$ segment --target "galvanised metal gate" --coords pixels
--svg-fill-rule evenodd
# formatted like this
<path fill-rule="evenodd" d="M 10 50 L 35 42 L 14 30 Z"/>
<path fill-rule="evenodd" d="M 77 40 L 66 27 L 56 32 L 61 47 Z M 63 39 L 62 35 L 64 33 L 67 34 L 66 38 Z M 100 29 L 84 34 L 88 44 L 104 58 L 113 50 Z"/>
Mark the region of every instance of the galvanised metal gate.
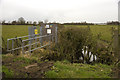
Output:
<path fill-rule="evenodd" d="M 36 27 L 32 26 L 34 27 L 29 27 L 28 29 L 29 35 L 25 36 L 19 37 L 8 39 L 7 40 L 7 51 L 14 53 L 14 51 L 19 50 L 21 49 L 22 51 L 22 53 L 26 53 L 30 52 L 30 53 L 35 50 L 41 48 L 48 46 L 50 46 L 50 44 L 54 42 L 57 43 L 57 25 L 55 24 L 41 24 L 40 31 L 39 35 L 37 32 L 35 35 Z M 53 27 L 50 27 L 51 26 Z"/>

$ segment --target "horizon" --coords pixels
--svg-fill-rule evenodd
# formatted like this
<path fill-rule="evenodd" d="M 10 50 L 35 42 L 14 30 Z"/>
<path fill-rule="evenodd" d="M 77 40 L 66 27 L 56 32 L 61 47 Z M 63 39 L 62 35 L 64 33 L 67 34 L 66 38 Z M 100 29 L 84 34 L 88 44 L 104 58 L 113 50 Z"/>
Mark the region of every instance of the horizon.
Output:
<path fill-rule="evenodd" d="M 86 21 L 88 23 L 105 23 L 109 21 L 118 21 L 118 0 L 90 0 L 92 1 L 86 0 L 70 0 L 72 1 L 67 0 L 63 1 L 65 0 L 58 1 L 54 0 L 35 0 L 16 0 L 1 0 L 0 2 L 0 6 L 1 14 L 0 12 L 1 17 L 1 21 L 5 20 L 5 21 L 9 22 L 10 21 L 18 20 L 18 18 L 22 17 L 26 20 L 24 21 L 33 21 L 31 22 L 38 21 L 43 21 L 47 19 L 49 23 L 50 22 L 64 23 L 79 22 L 84 22 Z"/>

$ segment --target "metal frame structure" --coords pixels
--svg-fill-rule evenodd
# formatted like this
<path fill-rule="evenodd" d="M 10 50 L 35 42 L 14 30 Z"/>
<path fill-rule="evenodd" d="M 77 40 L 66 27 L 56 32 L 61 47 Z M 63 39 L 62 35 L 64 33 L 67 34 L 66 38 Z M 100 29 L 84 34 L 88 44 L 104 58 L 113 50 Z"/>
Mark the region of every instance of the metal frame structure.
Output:
<path fill-rule="evenodd" d="M 19 37 L 8 39 L 7 40 L 7 51 L 10 52 L 14 53 L 15 50 L 17 50 L 21 49 L 22 51 L 22 53 L 26 53 L 30 52 L 30 53 L 35 50 L 41 48 L 45 47 L 51 44 L 51 42 L 53 42 L 57 43 L 57 25 L 54 25 L 54 27 L 50 29 L 53 29 L 54 33 L 49 34 L 45 33 L 47 29 L 46 27 L 45 29 L 45 24 L 42 24 L 40 28 L 40 34 L 34 34 L 34 30 L 36 27 L 35 26 L 29 27 L 28 26 L 28 31 L 29 33 L 28 34 L 30 35 Z M 47 41 L 47 42 L 48 43 L 43 45 L 44 41 L 45 43 Z M 47 38 L 47 40 L 46 39 L 43 38 Z M 27 48 L 27 50 L 24 49 Z M 11 44 L 10 42 L 11 40 Z M 17 48 L 16 46 L 17 44 Z M 9 45 L 10 44 L 12 45 Z M 35 47 L 32 47 L 33 46 Z"/>
<path fill-rule="evenodd" d="M 37 49 L 45 47 L 51 44 L 51 42 L 53 41 L 53 38 L 52 38 L 53 37 L 52 34 L 49 34 L 49 35 L 40 36 L 40 34 L 37 34 L 37 35 L 27 35 L 28 36 L 16 37 L 16 38 L 7 39 L 7 51 L 12 52 L 14 53 L 15 50 L 19 50 L 19 49 L 22 49 L 22 53 L 27 53 L 27 52 L 30 52 L 31 53 L 33 51 Z M 41 41 L 41 38 L 48 37 L 49 38 L 49 43 L 45 45 L 42 45 L 42 41 Z M 16 49 L 14 45 L 15 44 L 15 40 L 19 40 L 21 42 L 21 45 L 18 47 Z M 24 40 L 23 38 L 30 37 L 30 36 L 36 36 L 37 37 L 29 38 Z M 9 43 L 10 41 L 12 41 L 11 49 L 10 50 Z M 24 50 L 25 47 L 29 47 L 29 50 L 27 51 Z M 36 45 L 36 47 L 33 49 L 31 48 L 32 45 Z M 25 45 L 24 43 L 27 41 L 30 43 Z M 37 44 L 40 43 L 40 47 L 37 47 Z M 37 39 L 39 39 L 38 41 Z M 33 40 L 35 40 L 33 41 Z M 36 41 L 34 42 L 34 41 Z M 37 36 L 38 36 L 38 37 Z"/>

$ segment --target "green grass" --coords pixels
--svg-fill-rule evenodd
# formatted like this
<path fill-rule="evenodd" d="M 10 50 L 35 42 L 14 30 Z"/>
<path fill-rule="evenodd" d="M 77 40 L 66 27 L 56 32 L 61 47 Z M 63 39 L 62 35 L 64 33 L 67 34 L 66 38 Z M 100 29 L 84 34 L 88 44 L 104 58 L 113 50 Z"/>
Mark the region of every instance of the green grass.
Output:
<path fill-rule="evenodd" d="M 22 36 L 28 35 L 28 29 L 29 25 L 2 25 L 2 37 L 6 40 L 9 38 L 13 38 L 17 36 L 17 37 Z"/>
<path fill-rule="evenodd" d="M 28 27 L 33 25 L 2 25 L 2 36 L 4 40 L 2 43 L 2 47 L 6 50 L 7 44 L 7 39 L 17 37 L 28 35 Z M 111 35 L 112 32 L 111 27 L 118 27 L 114 25 L 90 25 L 91 33 L 92 31 L 93 35 L 97 36 L 99 33 L 101 35 L 100 39 L 110 42 L 112 39 L 112 33 Z M 88 27 L 88 25 L 65 25 L 66 29 L 68 27 Z M 11 45 L 12 41 L 8 42 L 10 43 L 9 46 L 11 49 Z M 39 29 L 38 30 L 39 32 Z"/>
<path fill-rule="evenodd" d="M 7 39 L 17 37 L 28 35 L 28 29 L 29 25 L 2 25 L 2 36 L 4 40 L 3 44 L 2 44 L 4 48 L 7 42 Z"/>
<path fill-rule="evenodd" d="M 45 76 L 46 74 L 46 78 L 111 78 L 110 76 L 112 69 L 111 71 L 112 66 L 110 66 L 103 64 L 97 64 L 93 65 L 85 64 L 78 64 L 76 63 L 72 64 L 67 62 L 67 64 L 65 60 L 65 62 L 61 62 L 57 61 L 52 68 L 52 70 L 47 72 L 46 72 Z"/>
<path fill-rule="evenodd" d="M 17 37 L 28 35 L 28 27 L 32 25 L 2 25 L 2 36 L 6 44 L 7 40 L 7 39 Z M 94 35 L 101 34 L 101 39 L 105 40 L 110 41 L 112 36 L 111 33 L 111 27 L 118 27 L 114 25 L 90 25 L 90 28 L 92 32 Z M 65 25 L 65 27 L 88 27 L 88 25 Z M 3 48 L 5 46 L 3 41 Z"/>
<path fill-rule="evenodd" d="M 2 25 L 2 37 L 6 40 L 9 38 L 13 38 L 17 36 L 17 37 L 22 36 L 28 35 L 28 27 L 32 25 Z M 94 35 L 101 33 L 102 34 L 102 38 L 108 40 L 110 40 L 111 34 L 111 27 L 118 27 L 114 25 L 90 25 L 91 30 Z M 86 25 L 65 25 L 65 27 L 89 27 Z"/>
<path fill-rule="evenodd" d="M 112 27 L 117 27 L 117 25 L 90 25 L 90 29 L 93 34 L 93 35 L 97 36 L 99 33 L 101 35 L 100 39 L 108 41 L 111 41 L 112 37 Z M 65 27 L 89 27 L 86 25 L 65 25 Z"/>
<path fill-rule="evenodd" d="M 2 25 L 2 36 L 5 42 L 3 42 L 3 47 L 5 47 L 6 42 L 7 44 L 7 39 L 12 38 L 24 36 L 28 35 L 28 27 L 31 27 L 33 25 Z M 38 28 L 38 27 L 37 26 L 37 28 Z M 39 30 L 38 29 L 38 31 L 39 31 Z"/>
<path fill-rule="evenodd" d="M 2 72 L 6 73 L 5 74 L 5 78 L 13 78 L 14 75 L 12 70 L 9 70 L 6 66 L 2 66 Z"/>

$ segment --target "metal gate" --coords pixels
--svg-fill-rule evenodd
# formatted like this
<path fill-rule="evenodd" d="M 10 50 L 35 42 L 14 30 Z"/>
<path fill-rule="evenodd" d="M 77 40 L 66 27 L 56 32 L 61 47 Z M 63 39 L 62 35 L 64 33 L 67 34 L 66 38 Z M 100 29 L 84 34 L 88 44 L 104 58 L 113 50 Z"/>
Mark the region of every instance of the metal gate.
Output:
<path fill-rule="evenodd" d="M 28 32 L 29 32 L 28 34 L 30 35 L 19 37 L 8 39 L 7 40 L 7 51 L 14 53 L 14 51 L 19 50 L 21 49 L 22 51 L 22 53 L 26 53 L 30 52 L 30 53 L 35 50 L 41 48 L 48 46 L 52 45 L 50 44 L 54 42 L 57 43 L 57 24 L 41 24 L 40 28 L 39 26 L 39 31 L 36 26 L 28 27 Z"/>

